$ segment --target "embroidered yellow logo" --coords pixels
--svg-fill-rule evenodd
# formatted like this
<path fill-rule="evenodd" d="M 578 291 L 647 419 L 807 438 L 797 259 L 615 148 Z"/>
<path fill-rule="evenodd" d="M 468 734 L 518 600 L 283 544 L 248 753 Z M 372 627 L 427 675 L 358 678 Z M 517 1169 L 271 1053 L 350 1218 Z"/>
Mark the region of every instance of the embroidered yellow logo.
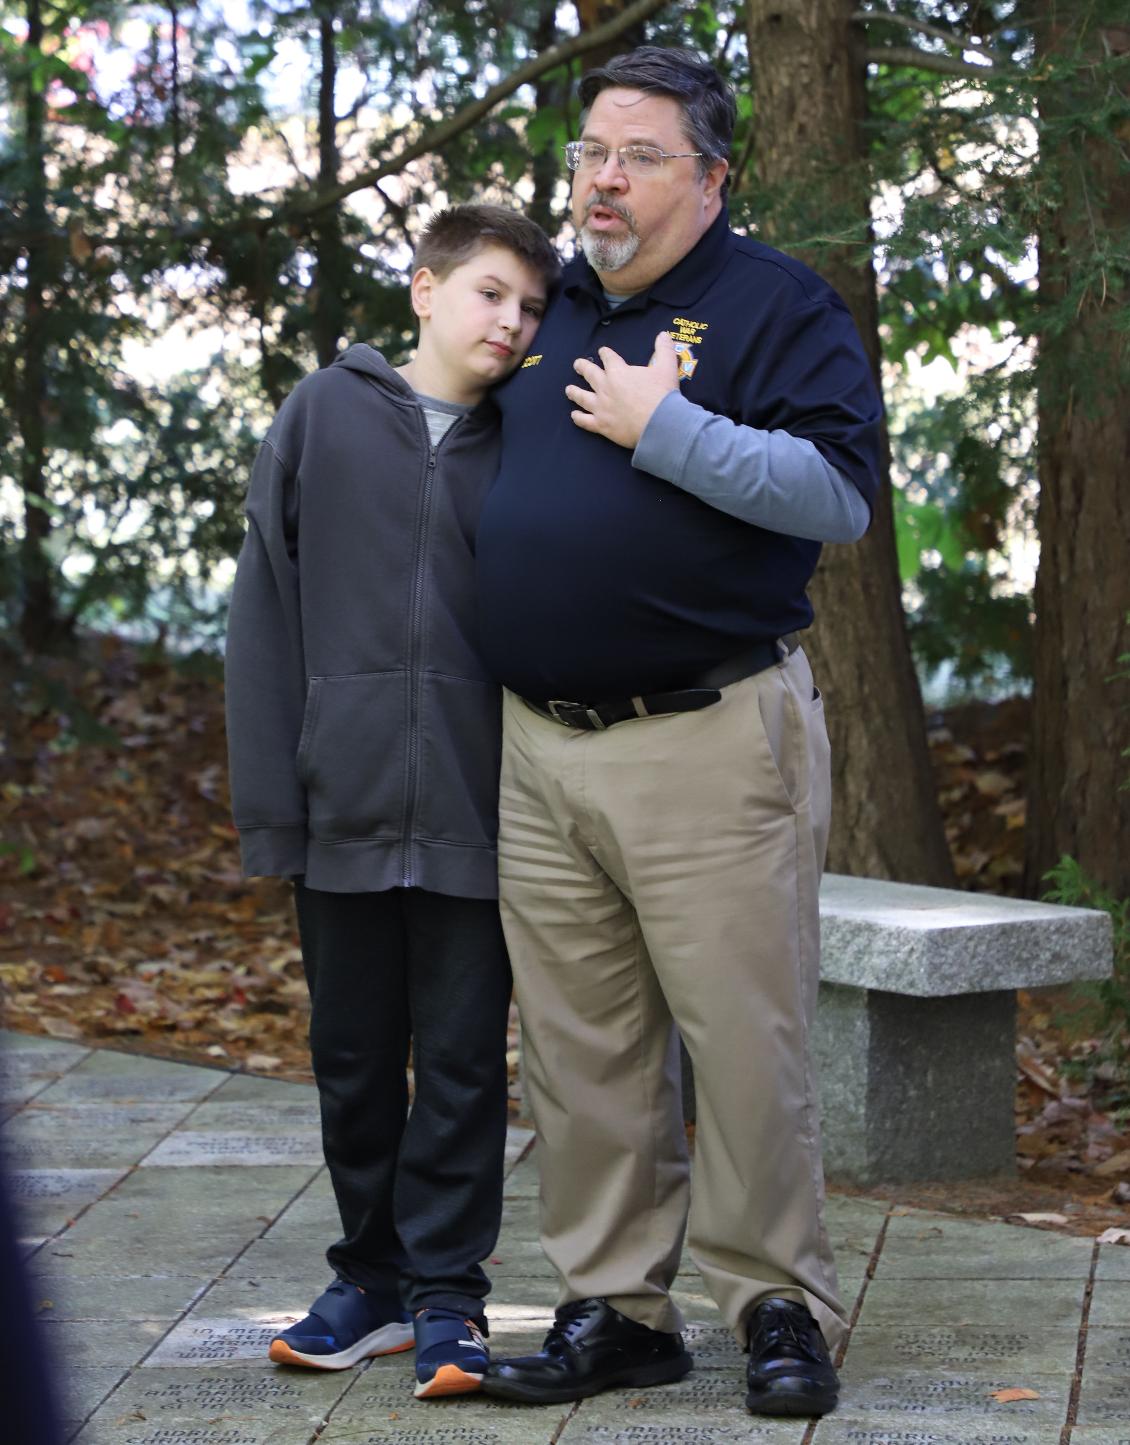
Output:
<path fill-rule="evenodd" d="M 694 375 L 698 362 L 694 349 L 703 342 L 703 334 L 710 324 L 679 316 L 673 319 L 668 328 L 674 342 L 679 363 L 678 373 L 680 381 L 689 379 Z"/>
<path fill-rule="evenodd" d="M 699 343 L 703 340 L 702 333 L 708 329 L 709 323 L 701 322 L 682 317 L 675 317 L 667 328 L 677 343 L 685 342 L 693 345 Z"/>
<path fill-rule="evenodd" d="M 521 369 L 532 367 L 538 365 L 543 358 L 543 354 L 534 354 L 526 357 L 521 365 Z"/>

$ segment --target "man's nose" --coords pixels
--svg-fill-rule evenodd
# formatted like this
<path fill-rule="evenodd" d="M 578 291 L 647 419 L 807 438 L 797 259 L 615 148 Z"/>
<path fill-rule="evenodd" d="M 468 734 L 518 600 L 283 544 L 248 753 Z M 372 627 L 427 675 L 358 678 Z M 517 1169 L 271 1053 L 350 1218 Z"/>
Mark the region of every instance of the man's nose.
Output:
<path fill-rule="evenodd" d="M 603 163 L 593 174 L 593 182 L 599 190 L 622 189 L 627 185 L 627 176 L 620 162 L 618 153 L 614 150 L 608 153 Z"/>

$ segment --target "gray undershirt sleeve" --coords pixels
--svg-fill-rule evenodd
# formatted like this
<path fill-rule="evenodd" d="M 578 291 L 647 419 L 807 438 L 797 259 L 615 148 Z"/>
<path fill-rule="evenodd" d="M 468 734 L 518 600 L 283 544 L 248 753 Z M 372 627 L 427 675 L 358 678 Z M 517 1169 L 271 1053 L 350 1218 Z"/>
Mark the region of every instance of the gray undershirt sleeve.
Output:
<path fill-rule="evenodd" d="M 677 391 L 665 397 L 648 422 L 632 456 L 633 466 L 670 482 L 725 513 L 768 530 L 820 542 L 852 542 L 862 537 L 871 519 L 868 504 L 850 480 L 824 459 L 813 443 L 783 431 L 766 431 L 737 423 L 694 404 Z"/>

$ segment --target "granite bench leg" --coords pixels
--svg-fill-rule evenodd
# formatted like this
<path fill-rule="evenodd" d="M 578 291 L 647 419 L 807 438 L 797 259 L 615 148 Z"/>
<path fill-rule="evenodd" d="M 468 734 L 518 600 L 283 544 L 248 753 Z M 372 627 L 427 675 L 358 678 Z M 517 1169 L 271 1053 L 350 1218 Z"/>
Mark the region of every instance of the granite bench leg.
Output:
<path fill-rule="evenodd" d="M 821 1080 L 825 1169 L 828 1175 L 863 1184 L 981 1177 L 1015 1169 L 1015 1052 L 1016 996 L 1012 989 L 941 997 L 916 997 L 822 982 L 812 1045 Z"/>
<path fill-rule="evenodd" d="M 839 984 L 821 984 L 812 1048 L 819 1074 L 824 1122 L 824 1167 L 829 1179 L 853 1183 L 908 1183 L 921 1179 L 974 1179 L 1016 1170 L 1016 993 L 1011 989 L 928 999 Z M 695 1119 L 695 1087 L 689 1059 L 683 1050 L 683 1112 L 690 1122 Z"/>
<path fill-rule="evenodd" d="M 821 982 L 812 1046 L 821 1084 L 824 1164 L 827 1177 L 863 1185 L 983 1177 L 1015 1170 L 1015 1058 L 1016 992 L 1009 990 L 944 997 L 917 997 Z M 694 1073 L 683 1049 L 684 1115 L 690 1123 L 695 1119 Z"/>

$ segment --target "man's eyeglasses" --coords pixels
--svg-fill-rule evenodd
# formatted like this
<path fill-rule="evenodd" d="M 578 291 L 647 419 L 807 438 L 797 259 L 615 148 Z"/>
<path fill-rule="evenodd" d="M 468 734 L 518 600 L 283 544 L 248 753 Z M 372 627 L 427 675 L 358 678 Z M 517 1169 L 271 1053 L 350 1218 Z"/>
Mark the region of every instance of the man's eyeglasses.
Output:
<path fill-rule="evenodd" d="M 619 148 L 615 153 L 621 167 L 628 175 L 639 177 L 658 174 L 667 158 L 702 158 L 703 153 L 667 153 L 655 146 L 634 144 Z M 591 141 L 574 141 L 566 144 L 564 148 L 567 165 L 571 171 L 597 170 L 602 167 L 610 154 L 609 148 L 600 143 Z"/>

